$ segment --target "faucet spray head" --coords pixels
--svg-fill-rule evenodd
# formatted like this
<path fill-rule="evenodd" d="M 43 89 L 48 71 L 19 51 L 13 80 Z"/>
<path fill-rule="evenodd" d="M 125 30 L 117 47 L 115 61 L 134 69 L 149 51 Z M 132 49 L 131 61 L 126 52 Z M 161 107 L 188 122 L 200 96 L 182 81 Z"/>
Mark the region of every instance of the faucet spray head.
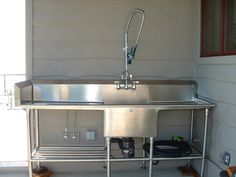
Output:
<path fill-rule="evenodd" d="M 131 51 L 127 53 L 127 64 L 131 64 L 133 59 L 134 59 L 137 46 L 137 44 L 135 47 L 131 47 Z"/>

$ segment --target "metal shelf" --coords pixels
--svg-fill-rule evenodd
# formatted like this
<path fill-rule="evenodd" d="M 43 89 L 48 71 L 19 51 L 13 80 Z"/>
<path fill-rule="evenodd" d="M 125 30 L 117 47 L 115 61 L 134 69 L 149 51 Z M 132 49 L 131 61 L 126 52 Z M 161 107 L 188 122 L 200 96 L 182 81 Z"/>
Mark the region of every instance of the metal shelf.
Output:
<path fill-rule="evenodd" d="M 191 146 L 192 152 L 190 155 L 181 157 L 153 157 L 153 160 L 162 161 L 164 161 L 171 160 L 169 161 L 174 160 L 187 160 L 200 159 L 204 158 L 202 154 L 195 146 Z"/>
<path fill-rule="evenodd" d="M 37 148 L 33 151 L 31 161 L 39 161 L 44 162 L 48 161 L 67 162 L 80 162 L 85 161 L 83 162 L 92 161 L 105 161 L 107 156 L 107 154 L 104 146 L 81 146 L 79 147 L 39 147 Z"/>
<path fill-rule="evenodd" d="M 204 128 L 203 135 L 203 144 L 200 151 L 192 145 L 192 152 L 189 156 L 183 157 L 153 157 L 153 149 L 154 137 L 145 137 L 149 139 L 150 147 L 150 156 L 145 156 L 144 153 L 142 157 L 128 158 L 113 158 L 111 155 L 111 138 L 106 136 L 106 144 L 103 146 L 84 146 L 52 147 L 41 147 L 39 140 L 39 118 L 38 109 L 27 109 L 27 113 L 28 121 L 27 120 L 28 129 L 29 165 L 29 176 L 32 177 L 33 162 L 40 164 L 40 162 L 104 162 L 107 168 L 107 177 L 111 177 L 111 162 L 140 161 L 144 163 L 142 163 L 145 168 L 147 163 L 149 172 L 148 177 L 153 177 L 153 161 L 159 161 L 182 160 L 188 160 L 189 165 L 192 160 L 199 159 L 202 163 L 200 177 L 203 177 L 205 158 L 206 143 L 207 131 L 207 124 L 209 108 L 204 108 L 204 120 L 203 124 Z M 194 109 L 191 109 L 190 126 L 190 137 L 189 142 L 193 142 L 194 114 Z M 32 131 L 32 126 L 34 126 L 36 130 Z M 35 147 L 32 149 L 32 145 Z"/>
<path fill-rule="evenodd" d="M 37 148 L 33 151 L 31 161 L 44 162 L 88 162 L 107 161 L 107 158 L 106 147 L 102 146 L 84 146 L 82 147 L 41 147 Z M 145 157 L 125 158 L 119 158 L 111 157 L 110 161 L 112 162 L 133 161 L 143 161 L 156 160 L 160 161 L 173 160 L 187 160 L 198 159 L 202 159 L 203 157 L 200 151 L 198 151 L 193 145 L 192 147 L 192 152 L 190 155 L 182 157 L 153 157 L 152 159 L 149 157 L 143 158 Z"/>

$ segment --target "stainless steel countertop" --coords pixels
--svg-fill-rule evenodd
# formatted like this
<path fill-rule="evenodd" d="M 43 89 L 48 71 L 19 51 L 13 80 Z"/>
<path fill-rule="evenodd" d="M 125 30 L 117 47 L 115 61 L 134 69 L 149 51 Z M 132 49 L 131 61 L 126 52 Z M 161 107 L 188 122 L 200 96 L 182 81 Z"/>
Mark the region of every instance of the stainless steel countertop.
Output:
<path fill-rule="evenodd" d="M 193 80 L 140 80 L 135 90 L 117 90 L 114 81 L 108 80 L 31 80 L 18 83 L 15 86 L 16 93 L 15 95 L 16 105 L 17 105 L 24 109 L 60 109 L 83 110 L 103 110 L 115 108 L 140 108 L 162 110 L 191 109 L 201 109 L 214 107 L 214 104 L 197 98 L 197 83 Z"/>
<path fill-rule="evenodd" d="M 214 107 L 215 105 L 206 101 L 200 99 L 196 99 L 192 101 L 175 102 L 157 101 L 150 101 L 150 103 L 146 104 L 104 104 L 103 102 L 99 103 L 99 102 L 94 103 L 68 102 L 28 102 L 22 103 L 21 108 L 26 109 L 58 109 L 79 110 L 102 110 L 116 108 L 143 108 L 148 109 L 165 110 L 196 109 L 201 109 Z"/>

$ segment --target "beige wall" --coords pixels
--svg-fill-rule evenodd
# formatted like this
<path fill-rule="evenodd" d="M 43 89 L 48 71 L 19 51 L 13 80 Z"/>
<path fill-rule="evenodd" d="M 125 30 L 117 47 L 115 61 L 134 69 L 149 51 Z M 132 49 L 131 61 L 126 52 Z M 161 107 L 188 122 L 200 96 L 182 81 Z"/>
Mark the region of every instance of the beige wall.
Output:
<path fill-rule="evenodd" d="M 194 43 L 195 21 L 194 0 L 118 0 L 103 0 L 101 1 L 93 0 L 33 0 L 33 76 L 71 76 L 75 77 L 87 75 L 94 75 L 119 76 L 124 69 L 124 53 L 122 50 L 124 29 L 132 9 L 137 8 L 145 9 L 146 18 L 141 38 L 136 54 L 135 60 L 130 67 L 130 71 L 136 76 L 148 76 L 179 77 L 193 77 L 194 73 Z"/>

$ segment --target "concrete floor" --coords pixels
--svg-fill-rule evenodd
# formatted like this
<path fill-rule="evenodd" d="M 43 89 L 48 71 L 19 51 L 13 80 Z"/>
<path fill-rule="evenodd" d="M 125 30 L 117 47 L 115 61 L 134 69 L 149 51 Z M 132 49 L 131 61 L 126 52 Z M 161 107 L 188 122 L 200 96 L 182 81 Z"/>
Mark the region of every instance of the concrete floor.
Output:
<path fill-rule="evenodd" d="M 148 172 L 149 171 L 140 169 L 141 170 L 131 171 L 126 171 L 112 172 L 112 177 L 148 177 Z M 164 168 L 166 169 L 162 169 L 154 170 L 153 177 L 182 177 L 181 173 L 175 168 Z M 51 176 L 54 177 L 106 177 L 106 173 L 102 172 L 96 173 L 97 174 L 93 173 L 79 174 L 74 172 L 72 173 L 65 173 L 55 174 Z M 17 170 L 12 169 L 14 170 L 0 170 L 0 177 L 29 177 L 27 169 L 22 170 Z M 184 176 L 187 177 L 189 176 Z"/>

